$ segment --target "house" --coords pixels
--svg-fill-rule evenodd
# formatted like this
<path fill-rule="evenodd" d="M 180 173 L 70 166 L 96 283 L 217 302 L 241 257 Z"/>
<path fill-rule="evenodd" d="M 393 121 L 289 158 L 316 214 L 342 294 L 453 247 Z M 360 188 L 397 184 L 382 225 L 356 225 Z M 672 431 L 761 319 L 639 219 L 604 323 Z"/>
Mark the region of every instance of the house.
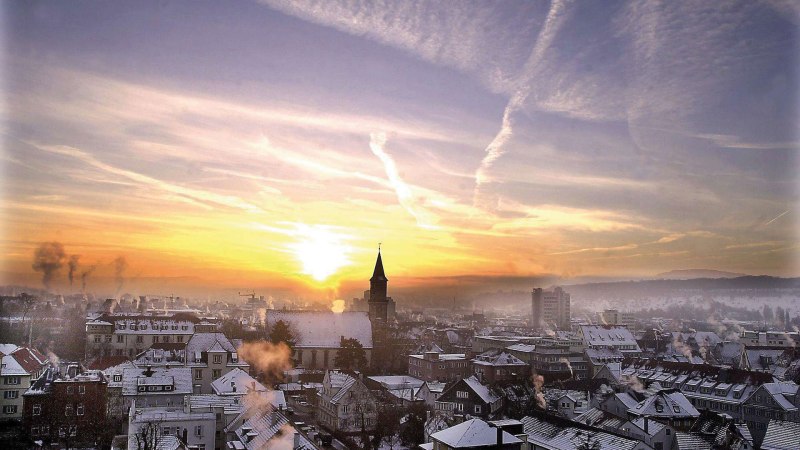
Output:
<path fill-rule="evenodd" d="M 212 382 L 211 386 L 213 393 L 219 396 L 242 396 L 250 392 L 257 392 L 262 393 L 273 392 L 239 367 L 237 367 Z M 282 399 L 284 393 L 277 391 Z M 282 402 L 285 408 L 285 400 Z"/>
<path fill-rule="evenodd" d="M 109 419 L 109 426 L 113 428 L 117 434 L 124 434 L 126 428 L 128 423 L 128 414 L 130 406 L 130 399 L 126 400 L 122 395 L 123 387 L 123 377 L 125 369 L 137 369 L 136 365 L 130 361 L 126 361 L 120 364 L 102 369 L 103 374 L 107 381 L 107 412 Z"/>
<path fill-rule="evenodd" d="M 508 450 L 522 450 L 523 441 L 514 435 L 504 430 L 502 424 L 495 426 L 480 419 L 471 419 L 459 424 L 434 433 L 430 435 L 431 442 L 420 446 L 422 448 L 428 450 L 480 449 L 493 450 L 497 449 Z M 520 424 L 516 421 L 508 421 Z"/>
<path fill-rule="evenodd" d="M 372 325 L 367 312 L 349 311 L 339 313 L 316 311 L 288 311 L 268 310 L 266 318 L 267 326 L 271 329 L 279 320 L 288 324 L 295 338 L 294 352 L 293 356 L 297 365 L 309 369 L 323 369 L 330 370 L 336 368 L 335 360 L 343 339 L 355 339 L 363 346 L 368 365 L 371 361 L 373 345 Z"/>
<path fill-rule="evenodd" d="M 559 414 L 570 419 L 572 419 L 585 412 L 589 409 L 589 400 L 586 392 L 578 391 L 568 391 L 563 393 L 555 399 L 554 403 Z"/>
<path fill-rule="evenodd" d="M 677 430 L 688 430 L 700 415 L 700 413 L 692 404 L 686 396 L 676 389 L 669 389 L 659 391 L 638 403 L 635 407 L 629 409 L 628 414 L 632 416 L 657 420 L 670 426 Z"/>
<path fill-rule="evenodd" d="M 503 396 L 493 389 L 482 384 L 474 375 L 455 382 L 447 388 L 443 392 L 435 402 L 435 411 L 450 416 L 460 416 L 469 415 L 482 418 L 494 418 L 501 414 L 504 405 Z"/>
<path fill-rule="evenodd" d="M 371 376 L 366 378 L 365 385 L 373 391 L 382 402 L 389 402 L 407 407 L 413 403 L 424 401 L 418 397 L 419 390 L 426 382 L 413 377 L 404 375 L 394 376 Z"/>
<path fill-rule="evenodd" d="M 469 376 L 472 372 L 472 368 L 465 354 L 461 353 L 449 354 L 430 351 L 423 354 L 412 354 L 408 356 L 408 374 L 425 381 L 434 381 L 445 382 L 457 380 Z"/>
<path fill-rule="evenodd" d="M 639 402 L 631 393 L 626 392 L 616 393 L 610 396 L 601 402 L 598 408 L 603 411 L 614 415 L 615 416 L 625 418 L 628 416 L 628 410 L 636 407 Z"/>
<path fill-rule="evenodd" d="M 109 432 L 107 425 L 107 381 L 101 371 L 86 371 L 78 363 L 64 363 L 48 368 L 24 394 L 23 423 L 24 428 L 32 440 L 42 440 L 45 444 L 56 443 L 67 446 L 94 445 L 105 434 Z"/>
<path fill-rule="evenodd" d="M 0 421 L 13 420 L 18 421 L 22 419 L 23 413 L 23 394 L 41 375 L 48 365 L 48 361 L 46 357 L 36 350 L 25 347 L 18 347 L 13 344 L 3 344 L 0 348 L 0 390 L 2 394 L 0 398 Z"/>
<path fill-rule="evenodd" d="M 328 370 L 322 382 L 322 390 L 318 393 L 317 420 L 321 425 L 333 431 L 339 431 L 347 433 L 357 433 L 364 429 L 370 430 L 374 428 L 377 416 L 376 400 L 364 383 L 352 375 L 340 371 Z"/>
<path fill-rule="evenodd" d="M 215 414 L 211 412 L 193 412 L 187 411 L 182 407 L 137 407 L 136 402 L 133 402 L 129 413 L 128 436 L 128 449 L 135 450 L 145 450 L 144 441 L 145 436 L 152 433 L 169 439 L 176 437 L 190 448 L 212 450 L 215 446 L 215 433 L 216 427 Z"/>
<path fill-rule="evenodd" d="M 426 381 L 417 391 L 416 397 L 424 402 L 428 410 L 433 410 L 435 406 L 435 402 L 439 399 L 446 386 L 447 383 Z"/>
<path fill-rule="evenodd" d="M 798 395 L 798 385 L 792 382 L 776 382 L 762 384 L 746 400 L 743 405 L 743 419 L 747 424 L 754 439 L 755 446 L 761 445 L 766 433 L 767 427 L 771 420 L 794 422 L 800 422 L 800 395 Z"/>
<path fill-rule="evenodd" d="M 261 450 L 265 449 L 294 450 L 318 450 L 317 445 L 313 441 L 294 426 L 285 416 L 282 412 L 272 409 L 259 410 L 254 412 L 247 408 L 227 429 L 229 437 L 226 448 L 230 450 Z"/>
<path fill-rule="evenodd" d="M 129 409 L 134 400 L 139 407 L 176 406 L 182 405 L 185 396 L 193 393 L 191 369 L 183 367 L 158 367 L 154 368 L 150 367 L 142 368 L 135 367 L 124 369 L 122 375 L 122 386 L 121 390 L 123 405 Z"/>
<path fill-rule="evenodd" d="M 524 362 L 515 356 L 504 351 L 496 351 L 490 350 L 478 356 L 471 361 L 474 374 L 483 382 L 493 385 L 497 383 L 517 383 L 522 382 L 530 376 L 530 365 Z"/>
<path fill-rule="evenodd" d="M 212 393 L 211 382 L 237 368 L 247 371 L 250 367 L 244 360 L 240 359 L 234 344 L 222 333 L 195 333 L 189 340 L 186 346 L 186 364 L 191 370 L 195 393 Z"/>
<path fill-rule="evenodd" d="M 749 450 L 754 449 L 752 438 L 746 425 L 738 422 L 728 416 L 708 411 L 703 411 L 700 418 L 695 422 L 689 431 L 680 431 L 675 433 L 676 450 L 705 449 L 711 450 L 722 448 L 736 450 Z"/>

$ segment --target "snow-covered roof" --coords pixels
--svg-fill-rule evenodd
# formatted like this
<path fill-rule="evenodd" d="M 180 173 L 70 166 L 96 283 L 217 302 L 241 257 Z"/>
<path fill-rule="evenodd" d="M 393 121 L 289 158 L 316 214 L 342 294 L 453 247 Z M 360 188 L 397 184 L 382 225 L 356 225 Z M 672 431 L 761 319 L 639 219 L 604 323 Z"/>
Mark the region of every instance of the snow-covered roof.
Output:
<path fill-rule="evenodd" d="M 800 440 L 800 423 L 779 421 L 772 419 L 768 425 L 766 433 L 762 442 L 761 449 L 778 450 L 785 450 L 796 449 Z"/>
<path fill-rule="evenodd" d="M 452 448 L 463 448 L 486 447 L 495 446 L 497 443 L 497 428 L 493 427 L 485 421 L 478 419 L 472 419 L 462 423 L 435 433 L 431 435 L 431 438 L 444 444 Z M 521 443 L 522 441 L 513 435 L 505 431 L 502 431 L 502 444 L 512 444 Z"/>
<path fill-rule="evenodd" d="M 0 344 L 0 351 L 3 355 L 7 355 L 10 354 L 15 351 L 19 348 L 18 346 L 14 344 L 7 343 L 5 344 Z"/>
<path fill-rule="evenodd" d="M 622 326 L 594 325 L 581 325 L 581 332 L 586 343 L 591 346 L 609 347 L 630 346 L 634 346 L 636 350 L 640 350 L 634 336 L 628 329 Z"/>
<path fill-rule="evenodd" d="M 20 376 L 25 376 L 29 374 L 19 363 L 12 355 L 4 355 L 0 360 L 0 373 L 5 376 L 7 375 Z"/>
<path fill-rule="evenodd" d="M 153 367 L 149 368 L 123 368 L 122 394 L 127 396 L 144 395 L 162 395 L 191 394 L 193 390 L 190 368 L 176 368 Z M 147 386 L 171 386 L 170 390 L 151 390 Z M 140 393 L 140 387 L 144 387 L 146 389 Z"/>
<path fill-rule="evenodd" d="M 218 378 L 211 383 L 212 388 L 217 395 L 243 395 L 250 391 L 254 391 L 265 392 L 269 390 L 266 387 L 240 368 L 237 367 Z"/>
<path fill-rule="evenodd" d="M 295 429 L 286 417 L 279 412 L 267 410 L 256 414 L 243 421 L 239 427 L 234 430 L 237 439 L 241 446 L 234 447 L 249 450 L 271 448 L 291 448 L 295 450 L 307 450 L 316 449 L 315 445 L 301 433 Z M 299 433 L 299 446 L 294 446 L 294 433 Z"/>
<path fill-rule="evenodd" d="M 699 417 L 700 413 L 691 403 L 684 394 L 677 390 L 670 390 L 666 391 L 661 391 L 638 403 L 634 408 L 631 408 L 627 411 L 637 416 L 645 416 L 661 418 Z"/>
<path fill-rule="evenodd" d="M 484 403 L 490 404 L 500 399 L 500 398 L 490 390 L 488 386 L 481 384 L 479 380 L 474 375 L 464 379 L 464 381 L 481 399 Z"/>
<path fill-rule="evenodd" d="M 373 348 L 372 326 L 367 312 L 346 312 L 338 313 L 319 311 L 284 311 L 268 310 L 266 319 L 268 327 L 272 327 L 280 320 L 290 324 L 292 330 L 296 335 L 296 348 L 339 348 L 342 337 L 349 339 L 355 339 L 365 348 L 369 349 Z"/>
<path fill-rule="evenodd" d="M 186 353 L 189 355 L 193 355 L 198 352 L 219 351 L 232 352 L 230 353 L 236 352 L 236 349 L 227 337 L 222 333 L 194 333 L 186 345 Z"/>
<path fill-rule="evenodd" d="M 601 449 L 632 450 L 640 447 L 640 441 L 601 431 L 593 431 L 589 433 L 582 428 L 569 426 L 565 426 L 561 423 L 551 422 L 539 417 L 528 416 L 522 419 L 524 432 L 528 437 L 527 441 L 535 446 L 555 450 L 575 450 L 586 444 L 587 436 L 591 437 L 591 442 L 598 442 Z"/>
<path fill-rule="evenodd" d="M 477 365 L 496 366 L 525 366 L 528 364 L 511 354 L 503 351 L 499 352 L 490 350 L 478 356 L 472 360 L 472 363 Z"/>
<path fill-rule="evenodd" d="M 385 388 L 391 390 L 398 389 L 419 388 L 425 383 L 424 381 L 407 375 L 389 375 L 387 376 L 370 376 L 368 379 L 376 382 Z"/>

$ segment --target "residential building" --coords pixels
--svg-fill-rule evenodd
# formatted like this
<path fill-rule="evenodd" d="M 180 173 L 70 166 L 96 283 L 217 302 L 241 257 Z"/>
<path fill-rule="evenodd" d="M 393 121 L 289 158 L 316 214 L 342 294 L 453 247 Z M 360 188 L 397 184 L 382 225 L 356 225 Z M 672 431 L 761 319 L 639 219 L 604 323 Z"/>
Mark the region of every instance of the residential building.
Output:
<path fill-rule="evenodd" d="M 769 422 L 765 435 L 761 444 L 761 450 L 796 450 L 800 441 L 800 423 L 796 422 L 792 422 L 780 421 L 772 418 Z"/>
<path fill-rule="evenodd" d="M 481 382 L 492 385 L 496 383 L 520 383 L 525 381 L 530 375 L 530 365 L 524 362 L 515 356 L 505 351 L 489 351 L 477 356 L 471 362 L 474 373 Z"/>
<path fill-rule="evenodd" d="M 322 390 L 318 393 L 317 420 L 321 425 L 333 431 L 340 431 L 346 433 L 358 433 L 363 429 L 372 430 L 375 426 L 377 415 L 376 401 L 373 395 L 365 385 L 357 377 L 340 371 L 330 370 L 326 372 L 322 385 Z"/>
<path fill-rule="evenodd" d="M 318 446 L 305 434 L 291 423 L 281 411 L 267 409 L 254 412 L 248 409 L 235 419 L 227 429 L 229 437 L 226 448 L 234 450 L 258 450 L 269 449 L 292 450 L 317 450 Z"/>
<path fill-rule="evenodd" d="M 223 333 L 194 333 L 186 345 L 186 367 L 191 369 L 193 388 L 194 393 L 212 393 L 211 383 L 234 369 L 249 370 L 249 364 L 240 358 L 234 345 Z"/>
<path fill-rule="evenodd" d="M 582 325 L 578 328 L 578 332 L 582 339 L 587 349 L 615 349 L 627 356 L 636 356 L 640 354 L 641 350 L 636 340 L 631 331 L 624 327 L 613 325 Z"/>
<path fill-rule="evenodd" d="M 599 313 L 599 319 L 602 324 L 623 326 L 630 329 L 635 323 L 635 318 L 632 312 L 622 312 L 616 309 L 606 309 Z"/>
<path fill-rule="evenodd" d="M 472 367 L 465 354 L 447 354 L 431 351 L 421 355 L 417 354 L 408 355 L 408 374 L 424 381 L 434 381 L 447 382 L 461 379 L 468 376 L 472 371 Z"/>
<path fill-rule="evenodd" d="M 48 368 L 23 395 L 24 399 L 23 426 L 32 440 L 40 440 L 47 445 L 52 443 L 67 446 L 97 446 L 105 437 L 110 441 L 110 431 L 107 426 L 107 382 L 102 372 L 98 370 L 86 371 L 78 363 L 62 363 L 55 367 Z"/>
<path fill-rule="evenodd" d="M 35 349 L 24 347 L 18 347 L 12 344 L 2 344 L 0 350 L 0 421 L 12 420 L 17 421 L 21 420 L 23 416 L 23 394 L 41 375 L 47 367 L 48 362 L 47 358 Z"/>
<path fill-rule="evenodd" d="M 498 421 L 494 423 L 488 423 L 480 419 L 470 419 L 459 424 L 434 433 L 430 435 L 431 442 L 420 446 L 424 450 L 448 450 L 463 449 L 478 450 L 482 449 L 489 450 L 521 450 L 523 446 L 523 441 L 508 431 L 504 430 L 504 426 L 508 428 L 518 428 L 521 432 L 522 424 L 517 421 Z"/>
<path fill-rule="evenodd" d="M 564 291 L 561 287 L 557 287 L 551 291 L 545 291 L 541 288 L 534 288 L 532 292 L 532 305 L 531 326 L 535 329 L 554 329 L 569 330 L 571 326 L 570 320 L 571 316 L 570 307 L 570 295 Z"/>
<path fill-rule="evenodd" d="M 216 323 L 200 319 L 197 315 L 187 312 L 180 312 L 169 315 L 130 313 L 104 313 L 86 322 L 86 330 L 87 338 L 86 351 L 87 357 L 100 356 L 127 356 L 131 358 L 158 343 L 186 343 L 195 332 L 206 333 L 216 331 L 217 327 Z"/>
<path fill-rule="evenodd" d="M 743 404 L 743 411 L 742 418 L 749 427 L 756 446 L 760 446 L 765 436 L 767 428 L 771 420 L 775 420 L 783 422 L 800 422 L 800 394 L 798 385 L 793 382 L 774 382 L 761 384 L 746 400 Z"/>
<path fill-rule="evenodd" d="M 624 436 L 619 433 L 608 431 L 575 421 L 542 413 L 528 416 L 521 419 L 527 450 L 549 450 L 553 449 L 566 450 L 603 449 L 626 450 L 652 450 L 650 446 L 643 442 L 636 439 Z"/>
<path fill-rule="evenodd" d="M 129 409 L 134 400 L 139 407 L 155 407 L 159 406 L 168 407 L 182 405 L 185 396 L 193 393 L 192 374 L 192 369 L 184 367 L 154 367 L 138 368 L 124 368 L 122 375 L 122 405 Z"/>
<path fill-rule="evenodd" d="M 134 401 L 129 414 L 128 435 L 128 449 L 145 450 L 142 440 L 143 436 L 151 430 L 163 437 L 176 437 L 190 448 L 201 450 L 208 450 L 215 449 L 215 439 L 216 421 L 214 412 L 195 412 L 187 411 L 182 407 L 138 407 Z"/>
<path fill-rule="evenodd" d="M 456 382 L 446 388 L 435 402 L 435 412 L 451 416 L 470 416 L 488 419 L 499 417 L 502 413 L 504 405 L 504 399 L 500 391 L 483 384 L 474 375 Z"/>

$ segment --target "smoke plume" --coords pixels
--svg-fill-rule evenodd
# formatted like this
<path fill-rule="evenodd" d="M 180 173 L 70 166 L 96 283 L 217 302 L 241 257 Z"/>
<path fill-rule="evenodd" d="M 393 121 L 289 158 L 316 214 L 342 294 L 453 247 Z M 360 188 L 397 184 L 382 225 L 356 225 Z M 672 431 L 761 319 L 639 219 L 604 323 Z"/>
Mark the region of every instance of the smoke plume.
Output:
<path fill-rule="evenodd" d="M 635 374 L 630 376 L 622 376 L 621 381 L 634 391 L 639 393 L 643 393 L 647 390 L 639 378 Z"/>
<path fill-rule="evenodd" d="M 540 408 L 546 410 L 547 408 L 546 400 L 542 391 L 544 383 L 544 377 L 539 374 L 534 374 L 532 377 L 533 384 L 535 392 L 535 396 L 537 404 Z"/>
<path fill-rule="evenodd" d="M 128 264 L 126 258 L 123 256 L 118 256 L 113 262 L 114 269 L 115 275 L 115 279 L 117 288 L 116 293 L 118 296 L 121 291 L 124 284 L 125 278 L 125 272 L 127 268 Z"/>
<path fill-rule="evenodd" d="M 237 350 L 240 357 L 261 372 L 273 379 L 278 380 L 283 379 L 283 372 L 291 368 L 291 349 L 283 342 L 276 344 L 264 341 L 251 343 L 245 342 Z"/>
<path fill-rule="evenodd" d="M 565 363 L 567 367 L 570 372 L 570 377 L 573 378 L 574 378 L 574 374 L 573 369 L 570 362 L 568 358 L 564 357 L 559 358 L 559 362 Z"/>
<path fill-rule="evenodd" d="M 96 266 L 92 266 L 85 270 L 81 273 L 81 288 L 83 293 L 87 292 L 86 291 L 87 281 L 88 278 L 93 272 L 96 268 Z"/>
<path fill-rule="evenodd" d="M 59 269 L 63 266 L 66 256 L 62 243 L 56 242 L 45 242 L 40 245 L 34 253 L 34 261 L 32 267 L 34 271 L 42 272 L 42 281 L 46 290 L 50 290 L 51 283 Z"/>
<path fill-rule="evenodd" d="M 69 257 L 68 265 L 69 269 L 68 276 L 70 287 L 72 287 L 74 280 L 74 276 L 79 266 L 80 255 L 73 255 Z"/>

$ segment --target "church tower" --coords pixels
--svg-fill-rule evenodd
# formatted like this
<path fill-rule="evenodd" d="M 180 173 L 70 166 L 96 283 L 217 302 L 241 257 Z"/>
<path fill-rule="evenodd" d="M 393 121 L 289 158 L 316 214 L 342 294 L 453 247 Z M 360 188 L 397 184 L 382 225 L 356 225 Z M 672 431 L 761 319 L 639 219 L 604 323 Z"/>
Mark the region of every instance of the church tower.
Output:
<path fill-rule="evenodd" d="M 374 271 L 370 281 L 369 302 L 369 316 L 371 320 L 381 320 L 385 322 L 387 319 L 390 300 L 387 296 L 387 286 L 388 282 L 383 267 L 381 254 L 379 249 Z"/>

